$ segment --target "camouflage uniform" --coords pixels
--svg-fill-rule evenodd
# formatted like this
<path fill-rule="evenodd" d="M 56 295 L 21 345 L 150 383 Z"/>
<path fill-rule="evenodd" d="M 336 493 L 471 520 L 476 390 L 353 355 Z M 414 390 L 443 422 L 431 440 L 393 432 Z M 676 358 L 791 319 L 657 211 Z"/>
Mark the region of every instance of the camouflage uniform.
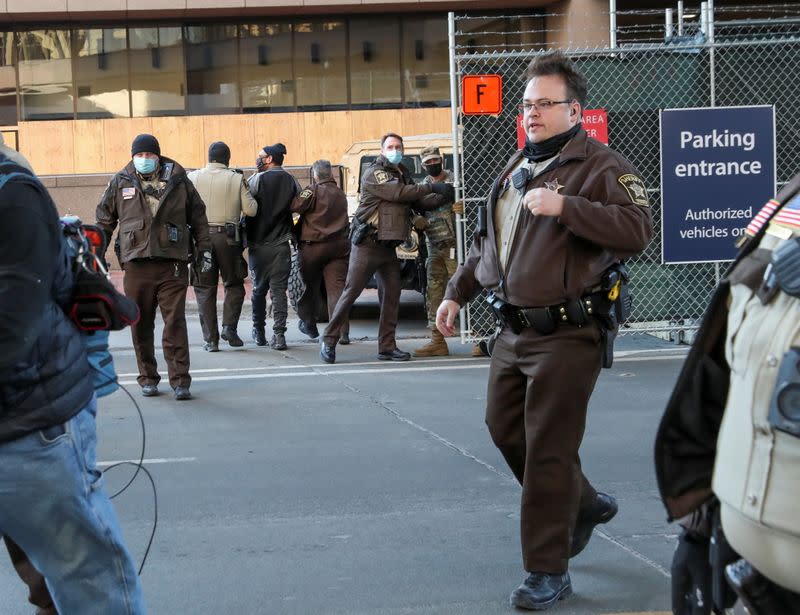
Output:
<path fill-rule="evenodd" d="M 457 264 L 455 252 L 456 241 L 455 234 L 455 222 L 453 210 L 453 202 L 449 202 L 434 210 L 425 212 L 425 217 L 429 223 L 425 233 L 427 252 L 426 268 L 427 276 L 427 285 L 426 304 L 429 328 L 435 329 L 436 312 L 443 299 L 445 290 L 448 282 L 457 269 Z M 444 170 L 447 179 L 434 180 L 431 176 L 426 176 L 424 182 L 431 183 L 438 181 L 453 183 L 452 173 L 448 170 Z"/>

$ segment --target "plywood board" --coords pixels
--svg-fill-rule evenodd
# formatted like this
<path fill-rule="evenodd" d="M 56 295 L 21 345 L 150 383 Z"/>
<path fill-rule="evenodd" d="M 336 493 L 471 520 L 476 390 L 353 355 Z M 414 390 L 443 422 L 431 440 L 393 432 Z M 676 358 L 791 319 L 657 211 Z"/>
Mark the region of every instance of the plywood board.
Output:
<path fill-rule="evenodd" d="M 105 154 L 105 167 L 102 172 L 114 173 L 125 167 L 131 158 L 131 144 L 136 136 L 143 133 L 149 134 L 153 133 L 151 118 L 122 118 L 102 120 L 104 134 Z"/>
<path fill-rule="evenodd" d="M 297 113 L 277 113 L 275 114 L 259 114 L 253 116 L 254 124 L 255 146 L 253 153 L 253 159 L 262 146 L 275 144 L 279 142 L 284 144 L 287 149 L 284 165 L 298 165 L 309 164 L 306 149 L 306 142 L 304 133 L 303 114 Z"/>
<path fill-rule="evenodd" d="M 203 144 L 203 116 L 193 116 L 189 117 L 151 117 L 152 123 L 153 135 L 158 139 L 162 155 L 173 159 L 186 168 L 197 168 L 205 165 L 207 156 L 207 149 Z"/>
<path fill-rule="evenodd" d="M 217 115 L 215 116 L 204 116 L 203 121 L 203 144 L 205 148 L 207 161 L 207 149 L 212 142 L 219 141 L 225 142 L 231 150 L 231 158 L 230 167 L 253 167 L 257 151 L 263 144 L 256 146 L 253 128 L 254 116 L 248 115 Z"/>
<path fill-rule="evenodd" d="M 36 172 L 41 175 L 74 174 L 73 154 L 74 142 L 72 120 L 48 121 L 19 122 L 20 151 L 29 161 Z"/>
<path fill-rule="evenodd" d="M 74 163 L 74 174 L 95 173 L 99 169 L 105 169 L 105 149 L 103 123 L 94 120 L 78 120 L 73 123 L 73 132 L 74 144 L 72 152 Z"/>

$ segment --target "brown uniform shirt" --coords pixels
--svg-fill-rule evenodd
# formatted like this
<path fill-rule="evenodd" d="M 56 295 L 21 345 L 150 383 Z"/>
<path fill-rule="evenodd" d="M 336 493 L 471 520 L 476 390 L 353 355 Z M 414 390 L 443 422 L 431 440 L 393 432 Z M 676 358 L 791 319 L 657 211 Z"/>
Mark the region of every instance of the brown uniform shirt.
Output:
<path fill-rule="evenodd" d="M 522 157 L 521 151 L 516 152 L 492 187 L 487 204 L 488 236 L 475 238 L 467 258 L 450 281 L 445 297 L 463 305 L 477 295 L 481 288 L 492 289 L 513 305 L 526 307 L 549 306 L 580 297 L 600 282 L 603 272 L 616 262 L 639 253 L 645 248 L 652 235 L 652 220 L 646 190 L 636 170 L 624 157 L 588 136 L 582 129 L 565 146 L 550 168 L 530 181 L 527 189 L 543 187 L 555 190 L 564 197 L 563 213 L 558 217 L 535 216 L 525 209 L 520 212 L 505 271 L 501 272 L 495 235 L 495 210 L 498 196 L 510 186 L 510 171 L 518 165 Z"/>
<path fill-rule="evenodd" d="M 96 209 L 97 222 L 110 238 L 119 223 L 120 259 L 122 263 L 136 259 L 157 258 L 187 261 L 191 250 L 190 232 L 196 244 L 196 253 L 210 250 L 211 246 L 204 203 L 186 174 L 182 166 L 168 158 L 161 156 L 159 174 L 160 182 L 148 184 L 158 191 L 155 213 L 151 209 L 142 180 L 131 162 L 111 179 Z"/>
<path fill-rule="evenodd" d="M 389 164 L 385 157 L 379 156 L 364 172 L 361 181 L 359 206 L 354 215 L 361 221 L 366 222 L 377 219 L 378 240 L 405 240 L 411 230 L 410 209 L 430 209 L 440 206 L 443 201 L 439 195 L 426 199 L 432 192 L 429 184 L 414 184 L 409 173 L 402 165 L 394 166 Z"/>
<path fill-rule="evenodd" d="M 300 214 L 301 233 L 300 240 L 317 242 L 326 240 L 342 234 L 348 225 L 347 200 L 345 193 L 337 186 L 333 177 L 308 186 L 295 197 L 290 208 L 291 212 Z"/>

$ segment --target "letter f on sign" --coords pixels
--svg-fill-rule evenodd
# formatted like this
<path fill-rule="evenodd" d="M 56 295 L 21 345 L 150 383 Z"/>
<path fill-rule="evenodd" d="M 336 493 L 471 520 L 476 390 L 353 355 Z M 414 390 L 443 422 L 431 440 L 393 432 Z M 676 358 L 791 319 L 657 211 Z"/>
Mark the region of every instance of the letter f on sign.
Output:
<path fill-rule="evenodd" d="M 476 85 L 476 101 L 479 106 L 480 104 L 481 98 L 483 95 L 483 90 L 488 86 L 484 83 L 480 83 Z"/>

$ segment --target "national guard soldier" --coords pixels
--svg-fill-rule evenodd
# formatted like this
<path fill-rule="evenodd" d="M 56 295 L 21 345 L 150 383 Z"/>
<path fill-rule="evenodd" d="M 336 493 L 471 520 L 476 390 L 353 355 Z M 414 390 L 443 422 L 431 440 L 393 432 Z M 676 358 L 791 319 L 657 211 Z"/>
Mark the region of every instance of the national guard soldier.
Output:
<path fill-rule="evenodd" d="M 509 598 L 515 607 L 534 610 L 548 609 L 572 592 L 567 562 L 587 545 L 595 524 L 608 522 L 617 512 L 617 502 L 609 495 L 596 492 L 581 470 L 579 448 L 584 432 L 588 402 L 602 365 L 610 365 L 610 341 L 617 330 L 616 293 L 622 280 L 620 261 L 643 251 L 652 235 L 651 213 L 644 186 L 633 166 L 616 152 L 590 138 L 580 124 L 587 97 L 587 81 L 561 53 L 541 55 L 527 67 L 527 83 L 521 108 L 527 139 L 525 148 L 514 154 L 493 185 L 486 208 L 486 226 L 479 229 L 468 256 L 449 283 L 436 323 L 444 335 L 452 335 L 459 308 L 485 288 L 502 327 L 494 346 L 488 382 L 486 422 L 493 440 L 522 486 L 521 537 L 524 566 L 528 576 Z"/>
<path fill-rule="evenodd" d="M 111 179 L 96 210 L 97 223 L 109 238 L 119 224 L 117 242 L 119 259 L 124 271 L 124 293 L 139 305 L 141 317 L 139 322 L 131 327 L 139 372 L 138 380 L 144 396 L 157 396 L 160 377 L 157 368 L 154 346 L 155 310 L 160 306 L 164 327 L 162 343 L 171 385 L 178 400 L 190 400 L 189 348 L 185 312 L 185 301 L 188 284 L 188 263 L 192 249 L 190 235 L 196 246 L 195 256 L 201 273 L 209 272 L 212 266 L 211 247 L 204 203 L 181 165 L 161 154 L 158 140 L 150 134 L 140 134 L 133 140 L 131 154 L 132 160 Z"/>
<path fill-rule="evenodd" d="M 401 163 L 403 155 L 403 138 L 394 133 L 388 133 L 381 138 L 381 155 L 365 170 L 361 181 L 359 206 L 353 218 L 351 235 L 352 247 L 345 287 L 321 340 L 320 357 L 327 363 L 335 363 L 335 347 L 345 329 L 351 307 L 374 273 L 378 279 L 380 312 L 377 359 L 381 360 L 408 361 L 411 355 L 397 348 L 395 334 L 398 318 L 401 289 L 400 265 L 395 248 L 402 243 L 410 233 L 412 209 L 428 209 L 440 206 L 444 199 L 453 199 L 453 186 L 440 182 L 418 185 L 414 184 L 409 172 Z"/>
<path fill-rule="evenodd" d="M 347 198 L 343 191 L 338 187 L 332 174 L 331 163 L 327 160 L 316 160 L 312 166 L 313 183 L 305 188 L 293 201 L 291 211 L 299 215 L 299 241 L 300 271 L 305 284 L 304 292 L 297 302 L 300 331 L 316 339 L 319 333 L 316 323 L 315 302 L 320 280 L 324 279 L 329 319 L 333 314 L 335 307 L 342 293 L 346 279 L 350 247 L 348 228 Z M 349 343 L 349 318 L 342 326 L 339 342 L 343 344 Z"/>
<path fill-rule="evenodd" d="M 437 309 L 443 298 L 446 284 L 455 272 L 457 265 L 455 254 L 456 243 L 455 228 L 455 213 L 463 214 L 463 207 L 459 202 L 458 207 L 450 200 L 435 209 L 424 212 L 426 223 L 424 231 L 427 251 L 426 268 L 427 283 L 426 288 L 426 306 L 428 318 L 428 326 L 431 331 L 431 341 L 413 352 L 414 357 L 445 356 L 449 354 L 447 343 L 435 323 Z M 442 182 L 453 183 L 453 176 L 451 172 L 443 168 L 443 159 L 438 147 L 425 147 L 421 153 L 421 162 L 427 173 L 424 183 Z"/>
<path fill-rule="evenodd" d="M 656 439 L 656 472 L 661 495 L 671 520 L 676 520 L 684 527 L 672 564 L 672 604 L 675 615 L 703 615 L 731 607 L 737 594 L 751 615 L 781 615 L 800 612 L 800 390 L 800 174 L 791 180 L 774 200 L 770 200 L 748 226 L 740 254 L 716 290 L 666 408 Z"/>
<path fill-rule="evenodd" d="M 228 146 L 224 142 L 218 141 L 209 145 L 207 166 L 189 173 L 188 178 L 194 185 L 205 204 L 212 247 L 212 267 L 208 272 L 196 274 L 194 285 L 198 303 L 200 322 L 205 342 L 204 349 L 210 352 L 219 351 L 219 333 L 217 315 L 217 285 L 220 274 L 224 287 L 224 299 L 221 337 L 233 347 L 241 347 L 244 343 L 236 332 L 245 296 L 244 281 L 248 273 L 247 265 L 242 255 L 243 251 L 239 222 L 241 216 L 255 216 L 257 211 L 257 203 L 252 196 L 241 172 L 228 168 L 231 154 Z"/>

